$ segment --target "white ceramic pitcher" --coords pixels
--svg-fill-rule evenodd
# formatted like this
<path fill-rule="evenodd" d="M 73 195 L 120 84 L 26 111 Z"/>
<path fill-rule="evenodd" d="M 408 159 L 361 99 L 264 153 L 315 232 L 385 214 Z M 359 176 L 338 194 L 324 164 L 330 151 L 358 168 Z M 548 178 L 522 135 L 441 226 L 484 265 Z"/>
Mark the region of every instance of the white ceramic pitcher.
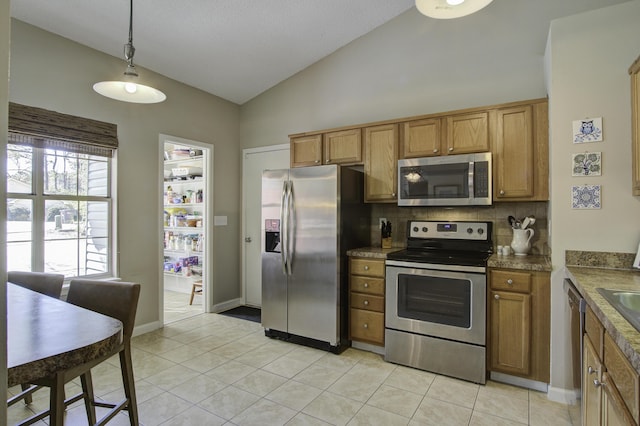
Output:
<path fill-rule="evenodd" d="M 513 239 L 511 243 L 511 247 L 513 250 L 515 255 L 519 255 L 522 256 L 527 254 L 531 247 L 530 241 L 534 234 L 533 228 L 529 228 L 525 229 L 513 229 Z"/>

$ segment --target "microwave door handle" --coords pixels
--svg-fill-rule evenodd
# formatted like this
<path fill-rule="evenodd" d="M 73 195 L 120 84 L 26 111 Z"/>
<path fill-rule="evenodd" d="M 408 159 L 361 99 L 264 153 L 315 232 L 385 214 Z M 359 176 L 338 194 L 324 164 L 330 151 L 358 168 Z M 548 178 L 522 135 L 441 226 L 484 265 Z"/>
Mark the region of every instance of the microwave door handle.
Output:
<path fill-rule="evenodd" d="M 283 274 L 287 275 L 286 258 L 286 251 L 287 231 L 286 222 L 288 215 L 287 210 L 288 206 L 287 201 L 287 194 L 288 182 L 286 179 L 283 183 L 283 188 L 281 197 L 280 216 L 280 222 L 281 226 L 280 233 L 281 238 L 280 242 L 280 246 L 281 262 Z"/>
<path fill-rule="evenodd" d="M 475 198 L 474 187 L 474 168 L 475 164 L 472 160 L 472 162 L 469 162 L 468 183 L 469 199 L 471 199 Z"/>

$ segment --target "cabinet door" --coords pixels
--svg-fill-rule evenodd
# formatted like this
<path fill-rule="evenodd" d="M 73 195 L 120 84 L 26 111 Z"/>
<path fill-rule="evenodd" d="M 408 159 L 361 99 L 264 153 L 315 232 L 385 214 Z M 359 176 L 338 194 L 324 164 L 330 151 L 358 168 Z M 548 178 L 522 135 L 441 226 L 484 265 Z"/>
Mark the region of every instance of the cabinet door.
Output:
<path fill-rule="evenodd" d="M 291 162 L 291 167 L 301 167 L 321 165 L 322 163 L 322 135 L 320 134 L 315 135 L 295 137 L 291 138 L 290 148 Z"/>
<path fill-rule="evenodd" d="M 495 167 L 494 186 L 496 199 L 530 197 L 534 196 L 534 155 L 532 106 L 521 106 L 497 110 L 495 140 L 495 155 L 493 161 Z"/>
<path fill-rule="evenodd" d="M 481 113 L 466 114 L 451 116 L 446 118 L 447 135 L 446 144 L 446 154 L 460 154 L 480 152 L 485 152 L 490 150 L 489 137 L 488 112 L 479 112 Z"/>
<path fill-rule="evenodd" d="M 600 425 L 602 414 L 602 388 L 599 384 L 601 380 L 602 364 L 595 349 L 588 339 L 584 339 L 583 348 L 583 371 L 582 375 L 583 379 L 582 398 L 582 424 L 585 426 Z"/>
<path fill-rule="evenodd" d="M 401 149 L 401 158 L 412 158 L 434 156 L 441 155 L 440 149 L 441 143 L 441 120 L 437 118 L 433 119 L 425 119 L 412 121 L 403 123 L 403 127 Z"/>
<path fill-rule="evenodd" d="M 636 424 L 626 407 L 622 399 L 615 386 L 609 386 L 610 378 L 606 371 L 603 375 L 602 380 L 605 384 L 602 388 L 602 424 L 605 426 L 624 426 Z"/>
<path fill-rule="evenodd" d="M 631 67 L 629 71 L 631 75 L 631 87 L 632 109 L 632 164 L 633 162 L 632 177 L 633 181 L 632 186 L 633 195 L 640 196 L 640 56 Z"/>
<path fill-rule="evenodd" d="M 398 126 L 394 124 L 366 127 L 365 130 L 365 159 L 364 163 L 365 173 L 365 202 L 396 202 L 397 198 L 396 193 L 397 189 L 398 131 Z"/>
<path fill-rule="evenodd" d="M 522 375 L 528 375 L 530 370 L 531 336 L 531 295 L 498 291 L 492 291 L 491 296 L 491 317 L 490 321 L 491 327 L 491 370 Z"/>
<path fill-rule="evenodd" d="M 340 131 L 326 133 L 323 137 L 324 155 L 324 164 L 362 164 L 362 151 L 361 128 L 348 130 Z"/>

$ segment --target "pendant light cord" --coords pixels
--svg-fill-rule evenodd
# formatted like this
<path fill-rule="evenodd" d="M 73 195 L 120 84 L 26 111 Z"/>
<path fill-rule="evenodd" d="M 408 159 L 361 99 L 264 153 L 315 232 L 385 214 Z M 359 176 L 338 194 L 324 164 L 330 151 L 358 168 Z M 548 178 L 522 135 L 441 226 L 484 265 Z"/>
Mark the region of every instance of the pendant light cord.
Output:
<path fill-rule="evenodd" d="M 132 40 L 133 28 L 132 30 L 133 24 L 133 0 L 130 0 L 130 16 L 129 35 L 129 42 L 132 46 Z"/>

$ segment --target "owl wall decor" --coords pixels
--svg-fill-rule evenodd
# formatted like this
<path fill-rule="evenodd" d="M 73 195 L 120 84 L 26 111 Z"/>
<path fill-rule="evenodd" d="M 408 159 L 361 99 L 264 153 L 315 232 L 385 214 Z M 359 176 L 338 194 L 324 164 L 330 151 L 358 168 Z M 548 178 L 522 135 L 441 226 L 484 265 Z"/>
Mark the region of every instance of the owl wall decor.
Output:
<path fill-rule="evenodd" d="M 573 121 L 573 143 L 577 143 L 598 142 L 603 140 L 602 117 L 595 118 L 588 118 Z"/>

